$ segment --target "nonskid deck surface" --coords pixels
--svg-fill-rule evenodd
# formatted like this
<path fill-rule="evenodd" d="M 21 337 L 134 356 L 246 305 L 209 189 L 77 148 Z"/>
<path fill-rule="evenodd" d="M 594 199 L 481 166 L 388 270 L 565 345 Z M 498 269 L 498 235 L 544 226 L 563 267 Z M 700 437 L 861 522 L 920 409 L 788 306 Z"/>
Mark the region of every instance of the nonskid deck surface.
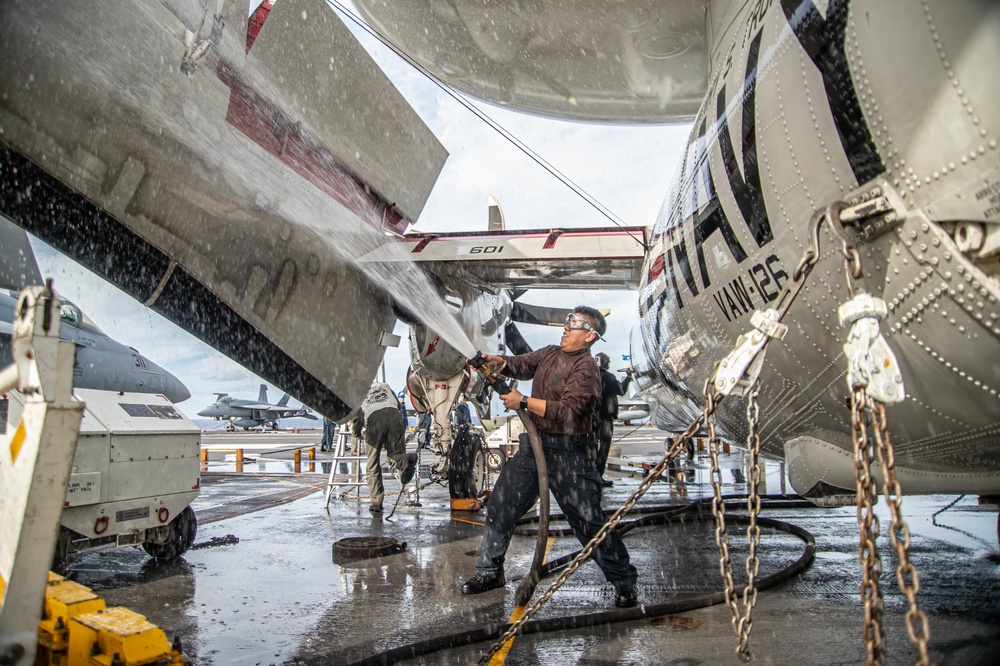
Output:
<path fill-rule="evenodd" d="M 293 448 L 319 443 L 319 430 L 294 433 L 234 434 L 206 433 L 202 447 L 257 449 L 269 471 L 246 463 L 242 475 L 211 455 L 194 508 L 199 517 L 198 543 L 233 534 L 239 543 L 191 550 L 178 563 L 161 566 L 137 549 L 108 547 L 80 553 L 67 575 L 98 590 L 110 605 L 127 605 L 179 639 L 193 664 L 351 663 L 389 649 L 510 620 L 516 581 L 529 570 L 534 544 L 532 536 L 515 536 L 507 554 L 507 588 L 465 597 L 458 588 L 473 573 L 484 512 L 451 512 L 446 487 L 434 483 L 420 490 L 420 507 L 401 503 L 389 518 L 400 485 L 386 473 L 385 514 L 370 514 L 367 499 L 333 499 L 325 511 L 324 494 L 331 454 L 317 451 L 312 474 L 305 454 L 300 475 L 291 473 Z M 932 521 L 932 515 L 957 498 L 949 496 L 907 497 L 902 505 L 912 533 L 911 557 L 921 576 L 920 608 L 930 615 L 932 660 L 939 664 L 991 663 L 1000 650 L 1000 579 L 995 510 L 966 497 Z M 863 664 L 856 509 L 765 508 L 764 516 L 797 524 L 816 536 L 817 558 L 801 576 L 759 594 L 750 643 L 757 663 Z M 507 664 L 738 663 L 728 607 L 719 605 L 667 616 L 518 637 L 508 656 Z M 639 572 L 640 601 L 648 606 L 722 590 L 712 522 L 688 520 L 683 523 L 634 529 L 625 538 Z M 641 482 L 641 461 L 654 462 L 663 454 L 663 431 L 618 427 L 623 457 L 607 475 L 616 483 L 605 491 L 604 505 L 610 512 L 622 504 Z M 537 614 L 542 619 L 613 610 L 613 592 L 594 563 L 585 563 Z M 888 512 L 882 501 L 879 507 L 889 663 L 912 663 L 917 655 L 905 629 L 906 600 L 893 580 L 896 557 L 887 538 Z M 670 481 L 654 483 L 638 507 L 673 505 L 711 496 L 707 458 L 702 452 Z M 794 563 L 805 549 L 800 538 L 772 529 L 763 529 L 760 577 L 772 574 Z M 384 537 L 408 544 L 401 554 L 336 564 L 332 544 L 347 537 Z M 438 652 L 409 662 L 428 664 L 474 663 L 490 646 L 482 643 Z M 738 585 L 745 579 L 746 536 L 743 526 L 729 528 L 734 575 Z M 724 494 L 746 492 L 739 480 L 740 452 L 722 456 Z M 555 537 L 549 560 L 580 548 L 573 536 Z M 781 468 L 774 462 L 767 465 L 768 493 L 781 493 Z M 546 589 L 554 576 L 541 582 L 535 597 Z"/>

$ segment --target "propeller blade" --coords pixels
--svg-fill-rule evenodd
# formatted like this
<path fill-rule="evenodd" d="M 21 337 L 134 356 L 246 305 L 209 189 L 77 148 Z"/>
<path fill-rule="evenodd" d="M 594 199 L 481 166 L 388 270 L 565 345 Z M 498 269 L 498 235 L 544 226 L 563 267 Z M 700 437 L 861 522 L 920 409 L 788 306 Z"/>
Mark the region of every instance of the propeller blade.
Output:
<path fill-rule="evenodd" d="M 573 313 L 573 309 L 544 307 L 516 302 L 512 304 L 511 319 L 516 322 L 539 325 L 558 326 L 562 326 L 565 322 L 568 315 Z"/>
<path fill-rule="evenodd" d="M 505 340 L 508 351 L 513 355 L 518 355 L 532 351 L 531 347 L 525 340 L 517 327 L 514 323 L 508 323 L 505 327 Z"/>

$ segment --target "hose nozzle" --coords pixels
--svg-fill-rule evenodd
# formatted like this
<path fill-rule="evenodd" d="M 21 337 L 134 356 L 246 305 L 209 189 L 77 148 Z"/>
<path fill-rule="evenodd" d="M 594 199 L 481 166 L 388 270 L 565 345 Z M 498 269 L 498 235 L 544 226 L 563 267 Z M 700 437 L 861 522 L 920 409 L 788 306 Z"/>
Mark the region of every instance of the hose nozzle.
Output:
<path fill-rule="evenodd" d="M 501 376 L 498 371 L 488 366 L 482 352 L 477 352 L 475 356 L 469 359 L 469 365 L 478 371 L 493 390 L 499 395 L 506 395 L 511 390 L 508 384 Z"/>

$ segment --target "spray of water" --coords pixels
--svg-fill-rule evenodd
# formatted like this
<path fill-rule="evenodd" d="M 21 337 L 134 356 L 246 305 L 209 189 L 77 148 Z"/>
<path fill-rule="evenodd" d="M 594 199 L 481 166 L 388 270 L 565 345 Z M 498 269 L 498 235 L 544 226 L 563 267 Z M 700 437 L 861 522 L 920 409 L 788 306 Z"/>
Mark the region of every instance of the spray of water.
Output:
<path fill-rule="evenodd" d="M 474 356 L 476 352 L 474 344 L 447 307 L 439 293 L 426 274 L 415 265 L 406 249 L 382 234 L 369 234 L 373 251 L 377 250 L 381 261 L 368 263 L 357 258 L 352 262 L 355 268 L 386 293 L 402 304 L 427 327 L 435 332 L 467 358 Z"/>

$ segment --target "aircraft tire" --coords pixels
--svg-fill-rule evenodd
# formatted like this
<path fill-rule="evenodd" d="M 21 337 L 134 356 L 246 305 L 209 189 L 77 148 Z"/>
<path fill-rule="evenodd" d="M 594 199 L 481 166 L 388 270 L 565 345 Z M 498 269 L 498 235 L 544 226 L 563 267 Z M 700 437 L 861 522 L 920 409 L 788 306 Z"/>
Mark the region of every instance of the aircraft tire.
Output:
<path fill-rule="evenodd" d="M 486 458 L 481 437 L 477 434 L 469 432 L 456 437 L 452 445 L 449 464 L 449 491 L 451 499 L 467 499 L 479 497 L 483 488 L 485 477 Z"/>
<path fill-rule="evenodd" d="M 147 540 L 142 544 L 142 548 L 154 559 L 164 561 L 172 561 L 184 554 L 194 542 L 197 532 L 197 520 L 193 510 L 188 506 L 172 521 L 164 528 L 156 528 L 156 530 L 165 530 L 166 534 L 155 541 L 149 540 L 149 535 L 153 530 L 147 531 Z"/>

